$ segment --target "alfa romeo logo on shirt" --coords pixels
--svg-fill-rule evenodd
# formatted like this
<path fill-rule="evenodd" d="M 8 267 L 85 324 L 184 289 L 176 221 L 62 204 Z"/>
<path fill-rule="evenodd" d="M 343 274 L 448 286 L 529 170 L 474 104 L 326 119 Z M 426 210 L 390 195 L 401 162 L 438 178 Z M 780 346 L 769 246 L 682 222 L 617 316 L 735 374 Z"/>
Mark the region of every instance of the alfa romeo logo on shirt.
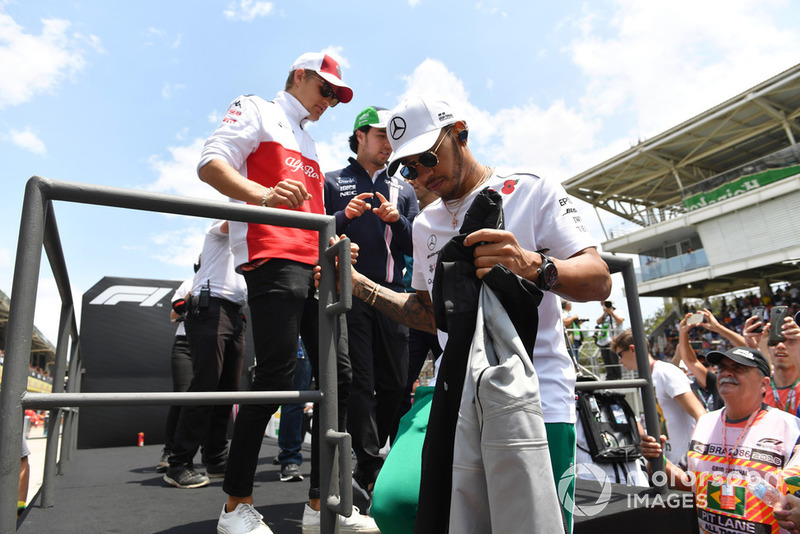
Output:
<path fill-rule="evenodd" d="M 400 139 L 404 134 L 406 130 L 406 124 L 405 120 L 401 117 L 394 117 L 390 125 L 390 133 L 393 139 L 396 140 Z"/>

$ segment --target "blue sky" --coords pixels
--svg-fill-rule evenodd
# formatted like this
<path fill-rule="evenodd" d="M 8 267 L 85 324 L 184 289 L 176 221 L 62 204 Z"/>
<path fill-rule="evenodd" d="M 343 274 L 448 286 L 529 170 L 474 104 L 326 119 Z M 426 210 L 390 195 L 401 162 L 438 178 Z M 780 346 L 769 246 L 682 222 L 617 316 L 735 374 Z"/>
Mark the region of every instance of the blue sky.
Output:
<path fill-rule="evenodd" d="M 338 58 L 355 95 L 352 102 L 328 111 L 312 128 L 324 171 L 343 167 L 349 154 L 346 144 L 356 113 L 370 104 L 392 107 L 411 94 L 440 97 L 461 110 L 471 126 L 470 146 L 484 164 L 524 166 L 540 175 L 566 179 L 733 96 L 800 61 L 800 3 L 783 0 L 670 1 L 598 0 L 591 2 L 390 0 L 382 2 L 148 1 L 133 2 L 0 0 L 0 159 L 3 168 L 0 207 L 0 289 L 10 293 L 24 186 L 30 176 L 217 199 L 219 195 L 195 177 L 201 142 L 213 131 L 230 102 L 240 94 L 254 93 L 269 99 L 282 87 L 292 61 L 303 52 L 324 50 Z M 58 203 L 55 208 L 76 299 L 105 275 L 178 280 L 190 276 L 207 220 Z M 51 339 L 56 338 L 58 303 L 52 275 L 43 261 L 35 324 Z M 603 231 L 592 209 L 583 212 L 599 243 Z M 581 315 L 596 319 L 599 303 L 575 306 Z M 622 305 L 621 281 L 615 279 L 614 300 Z M 661 299 L 644 299 L 645 317 Z M 619 222 L 602 216 L 607 229 Z"/>

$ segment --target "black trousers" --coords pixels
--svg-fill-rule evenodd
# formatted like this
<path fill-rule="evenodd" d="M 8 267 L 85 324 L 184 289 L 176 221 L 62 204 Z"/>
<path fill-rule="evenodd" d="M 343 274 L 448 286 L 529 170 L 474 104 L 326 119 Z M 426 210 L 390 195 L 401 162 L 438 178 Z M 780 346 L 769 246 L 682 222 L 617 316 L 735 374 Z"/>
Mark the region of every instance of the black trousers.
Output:
<path fill-rule="evenodd" d="M 601 357 L 605 365 L 606 371 L 606 380 L 616 380 L 622 378 L 622 370 L 619 361 L 618 355 L 611 350 L 610 347 L 601 347 L 600 349 Z"/>
<path fill-rule="evenodd" d="M 171 361 L 173 388 L 173 392 L 183 392 L 188 391 L 193 375 L 193 368 L 190 348 L 186 335 L 176 335 L 173 344 L 171 356 Z M 165 451 L 170 452 L 181 409 L 181 406 L 170 406 L 165 425 Z"/>
<path fill-rule="evenodd" d="M 393 429 L 403 396 L 408 374 L 408 327 L 391 320 L 361 300 L 354 299 L 352 308 L 347 314 L 347 323 L 350 360 L 353 372 L 353 378 L 348 417 L 348 431 L 352 437 L 352 444 L 358 463 L 357 469 L 364 475 L 367 483 L 373 482 L 384 462 L 379 453 Z"/>
<path fill-rule="evenodd" d="M 305 347 L 312 366 L 312 373 L 318 384 L 319 355 L 318 348 L 318 305 L 313 284 L 313 266 L 288 260 L 272 259 L 257 269 L 245 272 L 252 323 L 256 363 L 253 389 L 257 391 L 292 391 L 299 339 L 303 337 Z M 246 497 L 252 495 L 259 453 L 268 421 L 280 405 L 274 404 L 247 404 L 241 406 L 236 420 L 223 489 L 229 496 Z M 350 382 L 352 375 L 345 350 L 337 352 L 340 429 L 343 428 Z M 318 423 L 312 434 L 312 464 L 310 498 L 319 498 L 319 486 Z M 315 419 L 320 410 L 314 409 Z"/>
<path fill-rule="evenodd" d="M 193 377 L 188 392 L 223 391 L 239 391 L 244 352 L 244 324 L 241 313 L 241 307 L 227 300 L 211 297 L 208 308 L 203 309 L 189 308 L 186 320 L 186 328 L 193 366 Z M 216 465 L 226 461 L 228 451 L 227 442 L 227 432 L 231 411 L 231 404 L 226 405 L 186 406 L 181 409 L 174 437 L 170 465 L 175 466 L 181 465 L 190 466 L 199 446 L 204 443 L 202 461 L 207 465 Z"/>

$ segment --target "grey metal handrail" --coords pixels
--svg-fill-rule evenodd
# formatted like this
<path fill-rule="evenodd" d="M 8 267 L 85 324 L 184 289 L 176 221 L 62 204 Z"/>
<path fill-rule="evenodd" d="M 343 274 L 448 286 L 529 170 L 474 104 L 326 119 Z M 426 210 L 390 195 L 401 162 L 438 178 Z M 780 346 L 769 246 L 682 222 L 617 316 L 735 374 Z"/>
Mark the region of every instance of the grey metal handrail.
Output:
<path fill-rule="evenodd" d="M 52 506 L 55 470 L 62 467 L 75 448 L 77 416 L 76 407 L 96 404 L 157 405 L 215 404 L 220 402 L 245 403 L 319 401 L 320 443 L 320 476 L 321 488 L 328 493 L 321 514 L 321 531 L 328 534 L 336 529 L 336 511 L 345 512 L 352 501 L 350 478 L 338 474 L 351 472 L 351 458 L 348 439 L 344 438 L 332 427 L 338 419 L 334 316 L 349 309 L 352 303 L 349 240 L 344 239 L 329 247 L 329 240 L 336 235 L 334 217 L 218 201 L 212 201 L 111 187 L 58 181 L 35 176 L 26 183 L 12 288 L 0 398 L 0 513 L 0 534 L 10 534 L 16 531 L 15 507 L 22 437 L 22 418 L 24 407 L 51 408 L 41 500 L 43 506 Z M 319 321 L 320 391 L 171 393 L 80 393 L 81 377 L 80 344 L 70 284 L 54 213 L 53 200 L 139 210 L 300 228 L 319 232 L 320 264 L 321 268 Z M 52 394 L 27 393 L 27 374 L 32 335 L 36 295 L 43 246 L 47 255 L 62 301 Z M 62 416 L 64 430 L 61 441 L 61 460 L 56 467 L 56 447 Z M 338 257 L 341 298 L 337 301 L 335 266 Z M 334 463 L 338 451 L 339 463 Z"/>
<path fill-rule="evenodd" d="M 623 389 L 635 388 L 640 390 L 645 418 L 645 429 L 648 435 L 655 437 L 658 442 L 661 433 L 659 423 L 651 371 L 649 363 L 646 339 L 639 299 L 638 289 L 632 260 L 607 254 L 601 254 L 602 259 L 606 262 L 611 273 L 622 273 L 626 298 L 629 311 L 638 370 L 639 379 L 627 380 L 595 381 L 579 382 L 576 386 L 576 390 Z M 663 452 L 658 458 L 650 459 L 651 475 L 664 470 Z M 659 491 L 664 492 L 669 488 L 663 485 L 655 485 Z"/>

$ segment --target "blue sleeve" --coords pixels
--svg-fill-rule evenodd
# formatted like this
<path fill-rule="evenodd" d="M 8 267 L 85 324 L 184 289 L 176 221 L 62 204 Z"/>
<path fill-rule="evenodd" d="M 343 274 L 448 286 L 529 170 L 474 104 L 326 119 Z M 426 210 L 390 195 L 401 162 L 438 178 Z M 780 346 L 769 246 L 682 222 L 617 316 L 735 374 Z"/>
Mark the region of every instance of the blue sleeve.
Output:
<path fill-rule="evenodd" d="M 339 172 L 333 172 L 325 175 L 324 190 L 324 202 L 326 214 L 334 216 L 336 224 L 336 234 L 340 235 L 346 232 L 346 228 L 350 225 L 351 220 L 346 217 L 344 209 L 346 208 L 347 204 L 343 206 L 339 206 L 338 198 L 340 200 L 338 181 Z"/>
<path fill-rule="evenodd" d="M 398 203 L 398 210 L 400 214 L 398 221 L 390 224 L 393 234 L 393 243 L 396 243 L 402 252 L 408 256 L 413 256 L 412 224 L 414 219 L 419 212 L 419 205 L 412 187 L 403 181 L 403 188 Z"/>

